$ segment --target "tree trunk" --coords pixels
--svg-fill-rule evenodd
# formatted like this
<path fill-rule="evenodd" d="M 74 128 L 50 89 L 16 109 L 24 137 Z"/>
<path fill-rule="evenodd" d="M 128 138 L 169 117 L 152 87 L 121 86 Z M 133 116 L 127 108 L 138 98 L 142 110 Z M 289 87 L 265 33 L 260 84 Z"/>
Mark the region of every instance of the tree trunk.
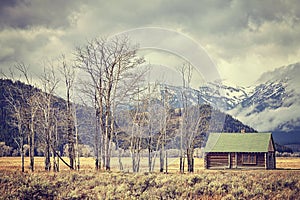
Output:
<path fill-rule="evenodd" d="M 109 136 L 111 136 L 110 129 L 110 108 L 108 105 L 106 109 L 109 109 L 106 112 L 105 129 L 105 139 L 104 143 L 105 149 L 104 153 L 105 161 L 105 170 L 109 171 L 110 169 L 110 141 L 111 137 Z"/>
<path fill-rule="evenodd" d="M 21 161 L 21 171 L 24 172 L 25 171 L 24 162 L 24 156 L 25 158 L 24 151 L 24 139 L 22 135 L 20 143 L 20 147 Z"/>
<path fill-rule="evenodd" d="M 30 168 L 33 173 L 34 169 L 34 149 L 35 143 L 34 136 L 34 132 L 32 129 L 31 134 L 31 136 L 29 142 L 30 140 L 29 144 L 30 142 L 29 146 L 30 150 L 29 148 L 30 160 Z"/>
<path fill-rule="evenodd" d="M 105 140 L 106 136 L 105 138 L 105 133 L 102 133 L 101 141 L 101 145 L 100 149 L 101 155 L 102 169 L 105 169 L 106 164 L 105 149 L 106 148 L 105 144 L 106 138 Z"/>
<path fill-rule="evenodd" d="M 95 169 L 98 170 L 99 170 L 99 129 L 100 131 L 99 126 L 99 116 L 100 112 L 99 114 L 97 107 L 96 109 L 96 103 L 95 105 L 95 109 L 96 111 L 95 116 L 96 114 L 95 120 L 96 118 L 95 123 L 95 130 L 94 141 L 94 145 L 95 161 Z"/>
<path fill-rule="evenodd" d="M 184 173 L 184 165 L 183 150 L 183 119 L 182 121 L 180 133 L 180 166 L 179 164 L 180 168 L 180 173 Z M 184 117 L 183 115 L 182 118 Z"/>
<path fill-rule="evenodd" d="M 124 169 L 121 157 L 121 149 L 118 148 L 118 155 L 119 169 L 121 171 L 125 170 Z"/>
<path fill-rule="evenodd" d="M 77 152 L 76 153 L 77 153 L 77 163 L 76 162 L 77 165 L 76 168 L 78 171 L 80 170 L 80 155 L 78 151 L 78 147 L 77 147 Z M 78 145 L 77 145 L 78 146 Z"/>
<path fill-rule="evenodd" d="M 46 171 L 50 171 L 51 170 L 51 166 L 50 157 L 51 156 L 50 153 L 51 155 L 50 150 L 50 146 L 49 142 L 47 142 L 45 150 L 45 169 Z"/>
<path fill-rule="evenodd" d="M 132 134 L 131 149 L 132 166 L 132 167 L 133 172 L 136 173 L 134 172 L 139 172 L 140 158 L 140 139 L 138 137 L 134 137 Z"/>
<path fill-rule="evenodd" d="M 58 173 L 60 169 L 59 166 L 59 158 L 58 154 L 59 156 L 59 151 L 57 151 L 56 154 L 57 155 L 56 158 L 57 158 L 56 163 L 56 170 Z"/>
<path fill-rule="evenodd" d="M 106 151 L 106 169 L 105 167 L 106 171 L 110 171 L 111 170 L 110 165 L 111 150 L 111 140 L 109 137 L 108 139 L 107 142 L 108 140 Z"/>
<path fill-rule="evenodd" d="M 168 154 L 166 149 L 165 152 L 165 172 L 168 173 Z"/>
<path fill-rule="evenodd" d="M 30 129 L 30 133 L 28 137 L 29 149 L 30 167 L 31 170 L 33 173 L 34 169 L 34 141 L 35 143 L 34 138 L 34 132 L 33 125 L 34 127 L 33 122 L 33 116 L 32 119 L 30 120 L 32 120 L 29 126 L 30 126 L 29 131 Z"/>
<path fill-rule="evenodd" d="M 148 164 L 149 172 L 153 171 L 152 170 L 151 167 L 152 161 L 151 148 L 149 143 L 148 148 Z"/>
<path fill-rule="evenodd" d="M 193 171 L 194 173 L 194 161 L 193 152 L 194 154 L 193 150 L 194 152 L 193 148 L 188 148 L 187 150 L 187 154 L 188 168 L 188 172 L 192 173 Z"/>
<path fill-rule="evenodd" d="M 57 162 L 56 164 L 57 161 L 56 159 L 56 155 L 55 151 L 54 153 L 55 149 L 51 150 L 53 151 L 52 154 L 53 166 L 53 170 L 54 172 L 58 172 L 57 166 Z"/>
<path fill-rule="evenodd" d="M 131 150 L 131 155 L 132 165 L 132 171 L 135 172 L 135 156 L 134 152 L 132 152 L 134 150 Z"/>
<path fill-rule="evenodd" d="M 57 147 L 58 137 L 57 124 L 55 126 L 55 134 L 53 139 L 54 139 L 52 148 L 50 149 L 52 149 L 53 165 L 53 170 L 54 172 L 58 172 L 59 171 L 58 167 L 57 158 L 56 159 L 57 155 L 56 157 L 57 151 L 56 153 Z M 55 122 L 57 123 L 57 121 Z"/>
<path fill-rule="evenodd" d="M 74 152 L 74 147 L 71 142 L 70 144 L 69 142 L 68 148 L 69 154 L 69 158 L 70 168 L 73 169 L 74 169 L 74 164 L 75 160 L 74 157 L 75 159 Z"/>
<path fill-rule="evenodd" d="M 50 171 L 51 169 L 51 163 L 50 158 L 51 154 L 50 149 L 50 138 L 49 133 L 45 133 L 48 135 L 46 135 L 46 139 L 45 154 L 45 169 L 46 171 Z"/>
<path fill-rule="evenodd" d="M 136 168 L 136 172 L 139 172 L 140 170 L 140 153 L 138 150 L 137 156 L 137 160 L 136 164 L 137 164 Z"/>
<path fill-rule="evenodd" d="M 182 158 L 182 173 L 184 173 L 185 167 L 185 153 Z"/>
<path fill-rule="evenodd" d="M 80 156 L 79 151 L 78 136 L 77 122 L 76 111 L 75 113 L 75 135 L 76 143 L 75 141 L 76 149 L 76 154 L 77 162 L 76 160 L 75 158 L 76 169 L 79 170 L 80 168 Z"/>
<path fill-rule="evenodd" d="M 68 150 L 69 160 L 69 164 L 71 169 L 74 169 L 75 157 L 74 140 L 74 130 L 72 121 L 70 111 L 71 113 L 70 108 L 69 108 L 67 112 L 68 112 L 68 123 L 67 121 L 68 125 Z"/>
<path fill-rule="evenodd" d="M 117 134 L 115 134 L 116 141 L 116 145 L 118 152 L 118 158 L 119 166 L 119 170 L 122 171 L 124 170 L 122 161 L 121 156 L 121 152 L 122 154 L 121 150 L 122 151 L 120 147 L 119 149 L 119 139 Z"/>
<path fill-rule="evenodd" d="M 162 144 L 162 148 L 160 150 L 160 172 L 163 172 L 164 170 L 164 149 Z"/>
<path fill-rule="evenodd" d="M 184 157 L 180 156 L 180 166 L 179 164 L 180 169 L 180 173 L 184 173 L 183 162 L 183 158 Z"/>
<path fill-rule="evenodd" d="M 154 171 L 156 158 L 157 156 L 157 151 L 155 151 L 153 157 L 152 155 L 152 160 L 151 171 Z"/>

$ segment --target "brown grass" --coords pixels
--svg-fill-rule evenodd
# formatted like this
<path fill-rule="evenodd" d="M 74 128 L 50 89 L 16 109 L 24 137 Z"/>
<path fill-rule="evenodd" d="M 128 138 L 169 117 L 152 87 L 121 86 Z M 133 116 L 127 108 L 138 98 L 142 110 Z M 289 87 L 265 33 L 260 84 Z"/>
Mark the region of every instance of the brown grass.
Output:
<path fill-rule="evenodd" d="M 31 173 L 29 169 L 29 158 L 25 159 L 26 170 L 25 174 L 20 172 L 20 157 L 0 157 L 0 199 L 175 199 L 285 199 L 300 199 L 300 169 L 300 158 L 277 158 L 277 167 L 282 170 L 203 170 L 203 160 L 199 158 L 195 159 L 195 174 L 182 174 L 178 173 L 178 159 L 169 159 L 169 174 L 144 172 L 135 174 L 131 173 L 118 172 L 118 165 L 117 158 L 112 158 L 112 172 L 98 171 L 94 170 L 94 158 L 81 158 L 81 171 L 71 171 L 60 162 L 61 171 L 58 173 L 44 171 L 44 158 L 40 157 L 35 157 L 36 169 L 35 173 Z M 126 169 L 130 169 L 131 163 L 130 158 L 124 158 L 123 163 Z M 142 159 L 142 171 L 147 171 L 147 158 Z"/>
<path fill-rule="evenodd" d="M 280 157 L 276 159 L 276 165 L 278 169 L 285 169 L 300 170 L 300 158 L 290 157 Z M 0 157 L 0 170 L 6 170 L 13 171 L 21 169 L 21 157 Z M 83 157 L 80 160 L 80 168 L 83 170 L 93 170 L 95 167 L 95 162 L 94 158 L 90 157 L 87 158 Z M 179 158 L 168 158 L 168 172 L 175 173 L 179 171 Z M 44 157 L 35 157 L 35 171 L 44 171 Z M 131 171 L 131 158 L 125 157 L 127 158 L 122 158 L 123 165 L 125 171 Z M 195 172 L 203 170 L 203 159 L 199 158 L 195 158 Z M 141 163 L 141 172 L 145 172 L 148 171 L 147 158 L 142 158 Z M 119 167 L 118 163 L 118 159 L 114 157 L 111 161 L 111 166 L 113 171 L 118 171 Z M 25 159 L 25 171 L 29 171 L 29 159 L 27 156 Z M 60 170 L 64 171 L 70 169 L 60 161 Z M 157 172 L 159 168 L 159 159 L 156 160 L 156 166 L 155 168 Z M 68 157 L 63 159 L 68 162 Z M 185 169 L 187 169 L 186 163 L 185 161 Z"/>
<path fill-rule="evenodd" d="M 288 157 L 278 157 L 280 158 L 276 158 L 276 164 L 278 169 L 296 169 L 300 170 L 300 158 Z"/>

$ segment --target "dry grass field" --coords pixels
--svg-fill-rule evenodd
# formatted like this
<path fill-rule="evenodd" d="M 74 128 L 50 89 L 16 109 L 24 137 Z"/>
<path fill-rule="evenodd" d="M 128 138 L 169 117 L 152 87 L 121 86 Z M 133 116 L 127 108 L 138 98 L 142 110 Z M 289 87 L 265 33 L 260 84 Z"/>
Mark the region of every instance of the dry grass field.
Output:
<path fill-rule="evenodd" d="M 276 160 L 276 165 L 278 169 L 295 170 L 300 170 L 300 158 L 294 157 L 277 157 Z M 20 157 L 0 157 L 0 170 L 21 170 L 21 161 Z M 87 158 L 83 157 L 80 160 L 80 166 L 81 170 L 93 170 L 95 167 L 95 162 L 94 158 L 90 157 Z M 179 158 L 168 158 L 168 172 L 174 173 L 178 172 L 179 168 Z M 35 157 L 35 171 L 44 171 L 44 157 Z M 131 158 L 127 157 L 121 159 L 124 167 L 124 171 L 131 171 Z M 203 170 L 203 159 L 199 158 L 195 158 L 195 172 Z M 141 158 L 141 172 L 148 172 L 147 163 L 147 158 Z M 113 157 L 111 161 L 112 171 L 118 171 L 119 167 L 117 158 Z M 29 159 L 27 156 L 25 159 L 25 171 L 29 172 Z M 60 162 L 60 170 L 69 170 L 67 166 Z M 156 166 L 157 171 L 159 167 L 159 161 L 157 158 Z M 69 159 L 63 158 L 67 161 Z M 187 170 L 187 165 L 186 168 Z"/>
<path fill-rule="evenodd" d="M 37 157 L 35 161 L 36 170 L 33 174 L 29 169 L 29 161 L 26 157 L 26 166 L 25 173 L 20 173 L 20 158 L 12 157 L 0 157 L 0 199 L 300 199 L 300 158 L 277 158 L 277 170 L 203 170 L 203 159 L 195 159 L 195 173 L 191 174 L 186 173 L 182 174 L 178 173 L 178 160 L 174 159 L 169 159 L 168 174 L 155 172 L 151 173 L 146 172 L 147 168 L 147 159 L 142 160 L 142 173 L 127 173 L 126 170 L 130 170 L 130 158 L 123 159 L 123 163 L 125 167 L 125 172 L 119 172 L 116 158 L 112 158 L 112 172 L 94 171 L 94 158 L 81 158 L 81 171 L 71 171 L 60 162 L 60 172 L 45 172 L 43 168 L 44 162 L 43 158 Z"/>

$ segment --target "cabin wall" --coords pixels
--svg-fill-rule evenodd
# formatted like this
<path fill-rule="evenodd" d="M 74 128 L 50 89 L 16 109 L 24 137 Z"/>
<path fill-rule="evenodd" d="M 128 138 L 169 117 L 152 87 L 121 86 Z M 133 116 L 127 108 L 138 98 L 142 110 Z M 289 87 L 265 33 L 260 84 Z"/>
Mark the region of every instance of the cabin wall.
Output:
<path fill-rule="evenodd" d="M 224 169 L 230 168 L 232 169 L 245 168 L 260 169 L 258 168 L 270 169 L 274 169 L 276 168 L 276 164 L 275 155 L 273 152 L 265 153 L 237 153 L 233 152 L 229 153 L 222 152 L 214 153 L 210 152 L 212 153 L 207 153 L 205 156 L 204 163 L 204 167 L 207 169 Z M 252 162 L 245 162 L 244 156 L 248 156 L 249 155 L 252 157 Z M 255 161 L 253 161 L 254 157 Z"/>
<path fill-rule="evenodd" d="M 230 163 L 229 168 L 236 168 L 237 164 L 237 155 L 236 157 L 237 153 L 229 153 L 230 157 Z"/>
<path fill-rule="evenodd" d="M 237 168 L 265 168 L 265 153 L 237 153 L 237 161 L 238 163 Z M 256 157 L 256 162 L 252 164 L 246 163 L 243 162 L 243 155 L 248 155 L 246 154 L 250 154 Z"/>
<path fill-rule="evenodd" d="M 268 152 L 267 158 L 268 158 L 267 168 L 270 169 L 276 169 L 276 160 L 275 153 L 273 152 Z"/>
<path fill-rule="evenodd" d="M 205 168 L 209 169 L 216 168 L 228 168 L 228 153 L 209 153 L 205 155 L 206 165 L 205 163 Z"/>

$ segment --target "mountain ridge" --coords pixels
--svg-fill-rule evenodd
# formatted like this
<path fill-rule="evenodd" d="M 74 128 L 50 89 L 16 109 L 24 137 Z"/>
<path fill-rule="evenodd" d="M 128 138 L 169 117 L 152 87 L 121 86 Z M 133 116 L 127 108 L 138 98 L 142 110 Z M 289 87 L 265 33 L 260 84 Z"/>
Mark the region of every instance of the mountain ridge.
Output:
<path fill-rule="evenodd" d="M 17 133 L 13 134 L 11 133 L 17 131 L 17 129 L 7 122 L 11 120 L 9 110 L 11 110 L 10 105 L 6 102 L 5 97 L 5 91 L 9 91 L 11 87 L 12 88 L 22 87 L 25 91 L 27 87 L 35 91 L 41 91 L 33 87 L 25 84 L 21 82 L 14 82 L 10 80 L 6 80 L 0 79 L 0 89 L 1 93 L 0 98 L 0 118 L 1 122 L 0 131 L 0 142 L 5 142 L 5 145 L 9 147 L 17 148 L 13 137 L 17 135 Z M 207 130 L 215 131 L 220 132 L 239 132 L 243 129 L 247 132 L 257 132 L 252 128 L 235 119 L 228 114 L 222 112 L 216 109 L 211 106 L 206 104 L 202 104 L 201 108 L 204 114 L 211 113 L 210 115 L 205 117 L 206 121 L 213 124 L 207 127 Z M 76 111 L 78 120 L 81 123 L 78 130 L 79 132 L 79 139 L 81 143 L 90 145 L 91 146 L 93 145 L 93 141 L 92 141 L 94 137 L 92 133 L 95 128 L 92 123 L 92 118 L 94 113 L 92 108 L 86 108 L 83 106 L 79 106 L 79 109 Z M 53 103 L 56 105 L 60 105 L 63 110 L 65 109 L 66 103 L 63 99 L 59 97 L 55 97 Z M 63 140 L 60 146 L 60 151 L 63 152 L 64 146 L 67 142 Z M 61 134 L 61 138 L 66 138 L 63 132 L 58 134 Z M 178 114 L 173 114 L 173 117 L 178 117 Z M 17 94 L 13 98 L 19 98 Z M 174 103 L 178 105 L 177 100 L 172 103 Z M 174 108 L 171 108 L 172 112 L 175 112 Z M 160 100 L 161 106 L 164 102 Z M 177 126 L 177 122 L 172 125 Z M 24 92 L 30 95 L 30 92 Z M 176 121 L 180 121 L 179 117 Z M 224 121 L 219 121 L 220 118 Z M 38 147 L 41 144 L 37 143 Z M 26 142 L 26 136 L 25 138 L 25 144 Z M 86 124 L 81 124 L 84 122 Z M 89 118 L 91 119 L 89 122 Z M 38 136 L 38 132 L 36 135 Z"/>
<path fill-rule="evenodd" d="M 229 85 L 220 81 L 207 83 L 199 87 L 199 89 L 187 89 L 186 94 L 191 104 L 196 104 L 203 103 L 208 104 L 225 112 L 231 115 L 244 123 L 248 124 L 260 132 L 272 132 L 276 140 L 283 144 L 287 144 L 300 143 L 300 66 L 300 62 L 280 67 L 270 72 L 266 72 L 260 76 L 254 85 L 247 87 L 242 87 Z M 177 102 L 180 102 L 182 97 L 180 92 L 181 88 L 176 86 L 163 86 L 169 89 L 169 93 L 174 93 L 176 97 L 172 99 L 173 106 L 180 107 Z"/>
<path fill-rule="evenodd" d="M 267 73 L 262 74 L 254 86 L 248 87 L 237 87 L 220 82 L 206 83 L 197 90 L 162 84 L 159 87 L 156 95 L 157 101 L 161 101 L 167 92 L 170 95 L 169 102 L 173 108 L 183 108 L 182 102 L 183 94 L 187 97 L 190 105 L 194 105 L 207 104 L 225 113 L 232 118 L 230 121 L 236 120 L 252 127 L 259 132 L 272 132 L 275 142 L 284 145 L 295 145 L 300 144 L 300 86 L 300 81 L 297 76 L 300 74 L 300 63 L 297 63 L 279 68 Z M 91 138 L 87 135 L 91 127 L 87 126 L 81 130 L 82 134 L 82 142 L 92 145 Z M 1 115 L 5 114 L 3 107 L 3 100 L 2 98 L 1 111 Z M 7 128 L 2 119 L 1 129 Z M 83 119 L 86 117 L 81 106 L 81 111 Z M 6 140 L 3 134 L 0 138 L 2 140 Z M 9 143 L 13 142 L 13 138 L 9 138 Z M 238 131 L 236 128 L 232 131 Z M 13 83 L 11 80 L 7 82 Z M 5 133 L 1 130 L 1 134 Z M 3 91 L 1 97 L 3 98 Z M 0 90 L 5 91 L 3 88 Z"/>

